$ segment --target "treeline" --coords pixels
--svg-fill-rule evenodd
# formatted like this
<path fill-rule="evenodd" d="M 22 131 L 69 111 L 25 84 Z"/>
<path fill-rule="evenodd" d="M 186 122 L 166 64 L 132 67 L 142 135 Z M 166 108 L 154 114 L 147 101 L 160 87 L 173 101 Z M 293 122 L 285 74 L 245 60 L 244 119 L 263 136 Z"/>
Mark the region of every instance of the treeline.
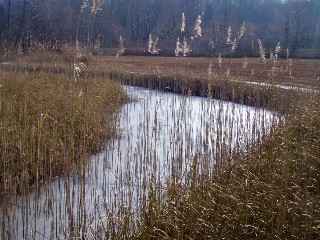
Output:
<path fill-rule="evenodd" d="M 1 52 L 5 52 L 9 49 L 24 52 L 36 47 L 62 49 L 73 45 L 77 42 L 84 47 L 98 43 L 100 48 L 116 48 L 119 44 L 119 36 L 123 37 L 126 49 L 147 49 L 149 35 L 159 39 L 157 47 L 161 49 L 160 54 L 174 54 L 177 38 L 186 38 L 191 46 L 193 55 L 212 55 L 223 52 L 228 53 L 229 46 L 226 42 L 227 31 L 231 29 L 231 39 L 236 38 L 240 28 L 244 22 L 246 30 L 241 40 L 237 42 L 237 51 L 232 54 L 249 56 L 257 54 L 258 38 L 262 41 L 266 49 L 273 48 L 280 42 L 282 49 L 288 48 L 292 56 L 304 54 L 311 57 L 319 56 L 320 42 L 320 0 L 305 1 L 297 0 L 286 1 L 276 0 L 86 0 L 0 0 L 0 40 Z M 192 40 L 196 19 L 201 16 L 201 37 Z M 181 24 L 182 12 L 185 16 L 185 31 L 181 33 Z M 97 7 L 96 12 L 92 13 L 93 7 Z"/>

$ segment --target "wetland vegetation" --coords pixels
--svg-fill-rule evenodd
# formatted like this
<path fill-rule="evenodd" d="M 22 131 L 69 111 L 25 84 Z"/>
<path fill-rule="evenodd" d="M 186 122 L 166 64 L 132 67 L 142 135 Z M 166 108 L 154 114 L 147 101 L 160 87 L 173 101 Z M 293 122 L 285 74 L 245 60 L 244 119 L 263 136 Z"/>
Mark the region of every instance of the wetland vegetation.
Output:
<path fill-rule="evenodd" d="M 129 13 L 127 8 L 120 10 L 123 2 L 93 0 L 68 2 L 63 11 L 57 11 L 60 1 L 46 1 L 52 12 L 48 13 L 44 5 L 30 1 L 0 0 L 0 20 L 4 27 L 0 29 L 0 153 L 0 239 L 285 239 L 319 239 L 320 233 L 320 61 L 316 59 L 298 59 L 293 57 L 316 58 L 319 53 L 318 48 L 320 5 L 315 1 L 223 1 L 172 1 L 166 0 L 174 11 L 164 11 L 158 16 L 154 10 L 144 15 L 146 9 L 164 9 L 158 0 L 143 6 L 144 0 L 132 2 L 135 10 Z M 240 5 L 275 14 L 259 19 L 246 15 Z M 68 20 L 61 31 L 50 23 L 54 15 Z M 48 24 L 37 30 L 39 18 L 46 19 Z M 131 14 L 131 23 L 126 25 L 126 14 Z M 111 18 L 107 21 L 101 12 L 108 13 Z M 165 24 L 171 15 L 175 23 Z M 152 16 L 154 21 L 154 25 L 148 25 Z M 200 3 L 191 11 L 194 2 Z M 30 13 L 38 13 L 33 19 Z M 117 36 L 121 32 L 128 36 Z"/>

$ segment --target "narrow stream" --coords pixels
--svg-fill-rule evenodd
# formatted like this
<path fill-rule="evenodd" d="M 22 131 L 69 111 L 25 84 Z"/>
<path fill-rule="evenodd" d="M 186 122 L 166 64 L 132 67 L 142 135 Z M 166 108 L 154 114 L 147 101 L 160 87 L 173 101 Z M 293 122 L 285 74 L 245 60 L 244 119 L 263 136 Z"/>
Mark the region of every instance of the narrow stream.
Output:
<path fill-rule="evenodd" d="M 153 182 L 159 187 L 159 194 L 165 194 L 166 181 L 173 179 L 185 183 L 195 158 L 198 165 L 198 171 L 205 171 L 208 175 L 212 174 L 219 165 L 220 157 L 230 154 L 233 149 L 239 149 L 246 150 L 253 140 L 260 137 L 267 132 L 272 124 L 277 121 L 277 117 L 272 112 L 223 101 L 186 96 L 133 87 L 125 87 L 126 91 L 133 97 L 134 101 L 124 106 L 119 113 L 118 125 L 119 136 L 107 144 L 105 151 L 93 156 L 88 162 L 85 168 L 85 175 L 80 181 L 78 175 L 74 174 L 68 178 L 62 177 L 39 189 L 39 194 L 33 193 L 28 196 L 23 196 L 12 200 L 9 216 L 4 216 L 0 209 L 0 225 L 10 239 L 66 239 L 74 228 L 88 239 L 92 238 L 91 234 L 96 228 L 105 227 L 107 216 L 111 214 L 116 218 L 120 218 L 126 213 L 126 209 L 133 215 L 138 213 L 141 206 L 148 193 L 148 183 Z"/>

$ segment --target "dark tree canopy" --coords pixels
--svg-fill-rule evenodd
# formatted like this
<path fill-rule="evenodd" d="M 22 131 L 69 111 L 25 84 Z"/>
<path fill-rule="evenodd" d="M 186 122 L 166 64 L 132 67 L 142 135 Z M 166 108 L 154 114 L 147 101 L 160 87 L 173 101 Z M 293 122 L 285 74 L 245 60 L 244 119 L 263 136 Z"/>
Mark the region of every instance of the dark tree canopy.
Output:
<path fill-rule="evenodd" d="M 242 23 L 246 22 L 246 33 L 238 44 L 238 51 L 248 56 L 251 52 L 253 47 L 252 41 L 256 43 L 257 39 L 261 39 L 267 49 L 272 48 L 280 41 L 283 48 L 289 48 L 293 55 L 300 50 L 318 51 L 320 44 L 320 0 L 289 0 L 285 1 L 277 0 L 107 0 L 101 1 L 101 8 L 93 17 L 91 9 L 94 0 L 87 0 L 88 6 L 81 11 L 84 0 L 0 0 L 0 42 L 1 50 L 9 48 L 15 48 L 19 47 L 25 50 L 37 43 L 42 43 L 60 45 L 74 45 L 76 39 L 84 46 L 99 40 L 102 48 L 112 48 L 118 46 L 119 36 L 124 37 L 127 48 L 141 48 L 146 46 L 150 34 L 159 38 L 159 45 L 164 49 L 174 49 L 177 38 L 185 36 L 189 38 L 193 36 L 193 30 L 197 16 L 201 16 L 202 37 L 193 43 L 198 49 L 204 51 L 208 50 L 209 42 L 214 47 L 213 52 L 225 48 L 225 40 L 229 26 L 232 31 L 232 38 L 236 37 Z M 181 34 L 181 16 L 184 12 L 186 19 L 186 31 Z M 89 35 L 87 29 L 91 29 Z"/>

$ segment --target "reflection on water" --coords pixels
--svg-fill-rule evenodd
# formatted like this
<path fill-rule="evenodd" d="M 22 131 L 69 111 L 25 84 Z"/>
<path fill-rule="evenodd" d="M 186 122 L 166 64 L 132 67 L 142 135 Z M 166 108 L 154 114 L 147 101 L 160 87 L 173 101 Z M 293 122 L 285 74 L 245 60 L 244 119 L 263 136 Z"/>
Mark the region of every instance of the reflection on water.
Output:
<path fill-rule="evenodd" d="M 179 181 L 185 182 L 193 162 L 196 156 L 199 171 L 212 174 L 219 165 L 220 157 L 228 155 L 235 148 L 245 150 L 251 143 L 254 138 L 258 138 L 267 131 L 275 119 L 271 112 L 232 103 L 196 97 L 188 97 L 169 93 L 132 87 L 125 87 L 127 92 L 133 97 L 134 101 L 124 106 L 120 112 L 118 121 L 119 135 L 116 139 L 107 144 L 105 150 L 90 159 L 83 170 L 85 174 L 79 179 L 79 174 L 74 173 L 73 176 L 60 178 L 29 195 L 12 200 L 8 217 L 1 213 L 0 225 L 11 239 L 64 239 L 68 237 L 71 231 L 76 231 L 87 238 L 92 238 L 92 232 L 98 227 L 106 227 L 108 214 L 118 218 L 123 214 L 127 214 L 126 209 L 133 215 L 138 212 L 140 206 L 148 193 L 148 184 L 151 180 L 159 187 L 159 194 L 164 194 L 166 178 L 174 178 Z"/>

